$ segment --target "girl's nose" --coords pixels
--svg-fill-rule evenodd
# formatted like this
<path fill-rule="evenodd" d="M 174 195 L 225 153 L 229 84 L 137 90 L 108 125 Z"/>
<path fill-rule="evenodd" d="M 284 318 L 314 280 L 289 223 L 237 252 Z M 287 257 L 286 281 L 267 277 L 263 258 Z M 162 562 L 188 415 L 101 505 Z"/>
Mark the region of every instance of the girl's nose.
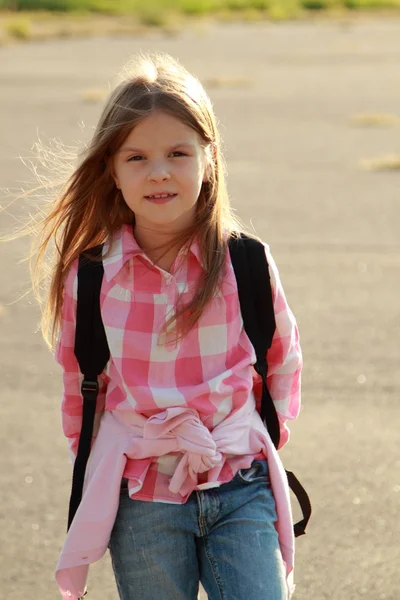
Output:
<path fill-rule="evenodd" d="M 170 174 L 168 169 L 166 165 L 160 164 L 156 165 L 154 165 L 150 170 L 149 174 L 148 175 L 148 180 L 151 181 L 165 181 L 170 179 Z"/>

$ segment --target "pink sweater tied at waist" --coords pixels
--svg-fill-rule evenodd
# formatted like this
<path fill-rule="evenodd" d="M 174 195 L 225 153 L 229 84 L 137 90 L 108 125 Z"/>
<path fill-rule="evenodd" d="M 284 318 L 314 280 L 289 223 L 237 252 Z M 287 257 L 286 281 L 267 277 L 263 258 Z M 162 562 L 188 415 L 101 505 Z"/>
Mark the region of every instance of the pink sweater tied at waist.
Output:
<path fill-rule="evenodd" d="M 56 579 L 64 599 L 77 600 L 84 594 L 89 565 L 102 557 L 106 551 L 119 504 L 120 485 L 128 458 L 143 462 L 143 470 L 147 472 L 152 458 L 180 451 L 182 456 L 170 481 L 169 490 L 185 496 L 196 490 L 219 486 L 217 478 L 224 462 L 224 454 L 232 454 L 242 457 L 244 462 L 237 468 L 249 467 L 254 455 L 263 451 L 269 462 L 271 483 L 277 503 L 278 519 L 277 527 L 283 558 L 289 576 L 293 565 L 293 541 L 292 522 L 288 489 L 282 466 L 268 434 L 254 405 L 252 394 L 244 405 L 225 419 L 210 432 L 203 424 L 196 410 L 184 407 L 171 407 L 149 418 L 135 412 L 107 411 L 102 416 L 98 435 L 93 446 L 87 467 L 82 500 L 67 535 L 56 570 Z M 129 480 L 129 492 L 131 496 L 142 487 L 142 483 Z M 209 471 L 208 483 L 198 484 L 198 474 Z M 293 585 L 288 581 L 289 594 Z"/>
<path fill-rule="evenodd" d="M 182 456 L 171 479 L 169 487 L 170 491 L 186 496 L 197 487 L 199 489 L 215 486 L 217 482 L 202 484 L 198 484 L 197 474 L 211 470 L 208 479 L 214 479 L 212 469 L 223 464 L 223 454 L 247 455 L 262 451 L 263 444 L 255 440 L 251 443 L 250 431 L 252 427 L 252 415 L 254 411 L 249 412 L 249 406 L 247 402 L 243 407 L 216 426 L 212 432 L 201 422 L 198 412 L 193 409 L 178 407 L 169 408 L 147 419 L 140 414 L 132 413 L 122 415 L 124 423 L 128 425 L 132 436 L 126 454 L 128 458 L 142 459 L 164 455 L 175 452 L 182 452 Z M 114 418 L 120 419 L 121 413 L 114 412 Z"/>

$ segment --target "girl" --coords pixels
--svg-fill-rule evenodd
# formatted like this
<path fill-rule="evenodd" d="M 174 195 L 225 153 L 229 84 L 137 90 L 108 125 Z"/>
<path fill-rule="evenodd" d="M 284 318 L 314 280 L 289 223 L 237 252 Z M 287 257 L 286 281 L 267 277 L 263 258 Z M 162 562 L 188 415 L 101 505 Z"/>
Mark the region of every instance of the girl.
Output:
<path fill-rule="evenodd" d="M 101 310 L 111 357 L 99 380 L 100 390 L 96 409 L 97 425 L 87 471 L 82 501 L 70 528 L 57 567 L 56 578 L 63 598 L 76 599 L 84 595 L 89 564 L 99 559 L 109 547 L 119 595 L 124 600 L 196 600 L 201 580 L 210 600 L 284 600 L 293 592 L 293 530 L 287 482 L 280 460 L 256 408 L 255 352 L 244 330 L 235 277 L 227 248 L 228 237 L 240 228 L 231 211 L 225 184 L 221 146 L 211 102 L 199 81 L 168 55 L 147 55 L 127 67 L 121 81 L 109 97 L 84 158 L 66 184 L 45 222 L 39 256 L 43 256 L 50 240 L 55 238 L 57 251 L 44 320 L 45 331 L 56 344 L 56 358 L 62 368 L 64 388 L 62 407 L 63 428 L 75 456 L 82 422 L 81 374 L 74 353 L 78 258 L 85 249 L 104 243 Z M 281 447 L 288 439 L 287 419 L 295 419 L 299 413 L 301 356 L 296 322 L 287 304 L 274 261 L 266 244 L 277 328 L 268 355 L 268 386 L 275 403 L 281 428 Z"/>

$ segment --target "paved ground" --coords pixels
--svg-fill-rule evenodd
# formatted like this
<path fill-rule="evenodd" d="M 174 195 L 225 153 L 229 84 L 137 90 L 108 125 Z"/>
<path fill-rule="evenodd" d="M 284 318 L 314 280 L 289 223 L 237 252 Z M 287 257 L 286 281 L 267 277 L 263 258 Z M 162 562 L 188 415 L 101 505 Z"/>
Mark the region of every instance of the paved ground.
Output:
<path fill-rule="evenodd" d="M 0 48 L 0 186 L 18 187 L 31 176 L 17 157 L 28 156 L 38 133 L 45 139 L 57 136 L 67 143 L 88 138 L 101 106 L 84 102 L 82 92 L 105 87 L 130 54 L 140 50 L 165 50 L 182 59 L 208 86 L 225 138 L 231 196 L 240 216 L 269 242 L 280 269 L 287 295 L 300 325 L 305 360 L 302 416 L 292 428 L 292 441 L 283 454 L 286 466 L 297 473 L 312 495 L 314 514 L 307 536 L 297 541 L 296 600 L 399 600 L 398 566 L 400 561 L 399 539 L 400 461 L 398 450 L 400 412 L 398 400 L 399 312 L 399 171 L 373 172 L 360 169 L 359 161 L 400 153 L 400 126 L 354 127 L 349 120 L 358 113 L 397 113 L 400 103 L 400 22 L 366 21 L 353 24 L 222 25 L 185 32 L 181 36 L 53 41 Z M 1 380 L 0 400 L 1 484 L 0 518 L 2 531 L 0 588 L 2 598 L 51 600 L 59 597 L 52 575 L 64 534 L 71 471 L 59 420 L 60 374 L 36 330 L 38 311 L 29 296 L 12 304 L 28 286 L 27 264 L 17 264 L 27 251 L 26 241 L 1 246 L 0 264 Z M 112 600 L 117 597 L 107 557 L 90 570 L 90 599 Z M 30 208 L 21 202 L 0 216 L 1 231 L 8 231 Z"/>

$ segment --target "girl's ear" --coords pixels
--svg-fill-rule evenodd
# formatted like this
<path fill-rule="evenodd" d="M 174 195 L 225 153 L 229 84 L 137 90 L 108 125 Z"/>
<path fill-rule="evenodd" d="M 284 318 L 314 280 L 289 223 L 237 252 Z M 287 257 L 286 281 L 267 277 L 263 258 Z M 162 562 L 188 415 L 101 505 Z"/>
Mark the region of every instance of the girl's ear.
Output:
<path fill-rule="evenodd" d="M 212 159 L 214 163 L 215 164 L 217 157 L 217 144 L 216 142 L 212 142 L 210 145 L 211 147 Z"/>
<path fill-rule="evenodd" d="M 113 165 L 113 160 L 111 159 L 107 156 L 105 156 L 104 160 L 109 169 L 109 172 L 114 181 L 117 188 L 118 189 L 120 189 L 120 185 L 118 180 L 115 174 L 114 163 Z"/>
<path fill-rule="evenodd" d="M 110 172 L 111 176 L 114 181 L 115 185 L 116 185 L 117 189 L 121 189 L 120 186 L 119 182 L 116 176 L 113 171 Z"/>
<path fill-rule="evenodd" d="M 212 173 L 213 166 L 216 162 L 217 152 L 217 146 L 215 142 L 211 142 L 208 147 L 206 151 L 206 165 L 203 179 L 203 183 L 209 181 Z"/>

